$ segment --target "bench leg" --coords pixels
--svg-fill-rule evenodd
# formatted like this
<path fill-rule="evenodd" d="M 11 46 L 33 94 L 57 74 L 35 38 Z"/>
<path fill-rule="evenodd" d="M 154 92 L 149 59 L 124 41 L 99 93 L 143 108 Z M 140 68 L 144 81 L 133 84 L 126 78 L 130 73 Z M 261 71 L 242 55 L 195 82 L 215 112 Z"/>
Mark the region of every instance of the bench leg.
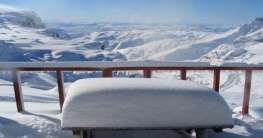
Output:
<path fill-rule="evenodd" d="M 81 133 L 81 138 L 93 138 L 93 132 L 90 130 L 82 130 Z"/>
<path fill-rule="evenodd" d="M 213 130 L 217 133 L 219 133 L 223 132 L 223 128 L 214 128 Z"/>
<path fill-rule="evenodd" d="M 187 131 L 189 130 L 175 130 L 173 131 L 180 135 L 184 138 L 194 138 L 192 135 L 192 131 L 191 130 Z"/>
<path fill-rule="evenodd" d="M 79 130 L 74 130 L 72 131 L 73 135 L 79 135 L 80 136 L 81 135 L 81 131 Z"/>
<path fill-rule="evenodd" d="M 195 130 L 196 134 L 196 138 L 208 138 L 207 131 L 208 130 L 202 129 L 197 129 Z"/>
<path fill-rule="evenodd" d="M 88 138 L 88 131 L 84 130 L 82 130 L 81 133 L 81 138 Z"/>

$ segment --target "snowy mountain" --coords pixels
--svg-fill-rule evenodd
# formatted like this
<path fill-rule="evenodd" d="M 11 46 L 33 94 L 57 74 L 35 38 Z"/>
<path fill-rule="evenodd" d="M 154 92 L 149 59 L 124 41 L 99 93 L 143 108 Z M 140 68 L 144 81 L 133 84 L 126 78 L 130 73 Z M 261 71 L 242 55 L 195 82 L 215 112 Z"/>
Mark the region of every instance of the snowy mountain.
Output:
<path fill-rule="evenodd" d="M 263 18 L 257 18 L 253 21 L 240 27 L 229 29 L 217 27 L 201 26 L 180 26 L 168 24 L 145 24 L 111 23 L 75 24 L 49 24 L 45 26 L 37 14 L 31 11 L 27 11 L 4 6 L 0 6 L 0 29 L 1 51 L 8 51 L 0 56 L 0 61 L 91 61 L 105 61 L 148 60 L 183 61 L 187 60 L 200 61 L 207 61 L 215 63 L 220 62 L 261 62 L 259 50 L 254 49 L 260 49 L 263 41 Z"/>
<path fill-rule="evenodd" d="M 226 62 L 239 62 L 254 63 L 258 63 L 263 62 L 261 57 L 262 53 L 263 39 L 263 19 L 261 18 L 256 18 L 255 20 L 249 23 L 236 28 L 233 32 L 228 35 L 227 35 L 220 39 L 224 39 L 223 40 L 220 44 L 216 44 L 216 48 L 209 52 L 200 59 L 203 61 L 208 61 L 212 62 L 218 60 Z M 222 52 L 224 53 L 222 56 Z"/>
<path fill-rule="evenodd" d="M 44 27 L 44 25 L 41 19 L 35 12 L 31 11 L 23 10 L 15 8 L 10 7 L 8 6 L 0 5 L 0 23 L 3 27 L 6 24 L 10 24 L 8 23 L 24 26 L 22 27 L 27 27 L 40 28 Z"/>
<path fill-rule="evenodd" d="M 38 16 L 34 12 L 17 9 L 5 6 L 0 6 L 0 61 L 20 61 L 33 62 L 38 61 L 42 62 L 51 61 L 119 61 L 142 60 L 183 61 L 207 61 L 215 64 L 219 64 L 223 62 L 240 62 L 255 63 L 262 62 L 263 40 L 263 18 L 257 18 L 253 21 L 245 25 L 233 28 L 226 28 L 215 26 L 206 26 L 202 25 L 198 26 L 181 26 L 170 24 L 140 24 L 118 23 L 103 23 L 81 24 L 44 24 Z M 78 74 L 66 80 L 72 81 L 82 77 Z M 29 82 L 33 79 L 26 78 Z M 83 76 L 91 76 L 84 73 Z"/>

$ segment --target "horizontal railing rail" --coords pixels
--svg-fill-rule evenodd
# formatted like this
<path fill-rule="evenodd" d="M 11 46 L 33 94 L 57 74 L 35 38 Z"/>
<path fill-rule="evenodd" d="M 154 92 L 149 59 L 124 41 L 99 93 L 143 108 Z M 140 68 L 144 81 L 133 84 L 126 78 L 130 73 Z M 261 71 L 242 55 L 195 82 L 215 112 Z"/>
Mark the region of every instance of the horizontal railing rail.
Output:
<path fill-rule="evenodd" d="M 169 62 L 147 61 L 131 61 L 127 62 L 0 62 L 0 70 L 5 71 L 12 71 L 12 78 L 14 89 L 17 108 L 17 111 L 20 112 L 24 111 L 23 100 L 19 71 L 56 71 L 58 91 L 59 97 L 60 109 L 62 110 L 64 99 L 64 86 L 63 71 L 102 71 L 103 77 L 112 77 L 112 71 L 137 70 L 142 70 L 145 78 L 152 78 L 152 71 L 163 70 L 180 70 L 180 80 L 187 80 L 187 71 L 192 70 L 209 70 L 214 72 L 213 79 L 213 87 L 215 91 L 219 92 L 220 82 L 220 78 L 221 70 L 230 70 L 245 71 L 245 79 L 243 101 L 242 110 L 242 114 L 249 114 L 249 104 L 251 87 L 252 73 L 255 70 L 263 70 L 263 64 L 256 64 L 234 63 L 226 63 L 219 65 L 212 65 L 207 62 Z"/>

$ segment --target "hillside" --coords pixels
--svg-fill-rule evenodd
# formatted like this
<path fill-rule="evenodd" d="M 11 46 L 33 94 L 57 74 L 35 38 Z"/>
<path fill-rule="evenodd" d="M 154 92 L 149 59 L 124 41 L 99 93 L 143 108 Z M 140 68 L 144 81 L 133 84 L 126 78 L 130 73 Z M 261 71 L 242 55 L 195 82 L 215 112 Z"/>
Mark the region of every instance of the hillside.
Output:
<path fill-rule="evenodd" d="M 263 23 L 262 18 L 258 18 L 251 22 L 242 26 L 230 29 L 217 27 L 189 26 L 164 25 L 122 24 L 109 24 L 105 23 L 91 24 L 66 24 L 46 25 L 47 27 L 42 23 L 40 18 L 33 12 L 25 11 L 22 12 L 13 10 L 7 11 L 0 8 L 0 21 L 0 36 L 1 45 L 0 50 L 8 51 L 0 57 L 0 61 L 90 61 L 115 61 L 142 60 L 185 61 L 185 60 L 217 62 L 240 62 L 255 63 L 260 62 L 261 54 L 258 49 L 261 49 L 263 41 Z M 32 22 L 20 22 L 23 16 L 23 20 L 32 19 Z M 9 19 L 9 14 L 17 15 Z"/>

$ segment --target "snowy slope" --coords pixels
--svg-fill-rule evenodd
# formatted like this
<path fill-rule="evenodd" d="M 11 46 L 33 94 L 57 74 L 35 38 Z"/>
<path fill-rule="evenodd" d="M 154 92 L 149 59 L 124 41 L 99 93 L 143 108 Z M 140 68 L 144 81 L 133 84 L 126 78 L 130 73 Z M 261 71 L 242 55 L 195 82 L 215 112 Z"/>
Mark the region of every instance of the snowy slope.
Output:
<path fill-rule="evenodd" d="M 8 6 L 0 5 L 0 61 L 22 61 L 33 62 L 38 61 L 42 62 L 53 61 L 123 61 L 138 60 L 201 61 L 208 61 L 212 63 L 233 62 L 239 62 L 256 63 L 263 62 L 263 18 L 258 18 L 251 22 L 242 26 L 231 28 L 226 28 L 215 26 L 180 26 L 172 24 L 144 24 L 110 23 L 70 24 L 44 24 L 38 15 L 32 11 L 25 10 L 14 8 Z M 54 72 L 48 73 L 44 72 L 38 73 L 22 73 L 23 91 L 27 109 L 36 112 L 42 112 L 38 114 L 25 113 L 21 114 L 15 112 L 15 105 L 12 85 L 10 82 L 10 72 L 0 72 L 0 138 L 5 137 L 11 138 L 24 137 L 32 138 L 39 137 L 48 137 L 52 138 L 61 137 L 72 137 L 71 133 L 67 133 L 60 131 L 60 125 L 58 111 L 57 93 L 55 76 Z M 262 137 L 263 127 L 262 118 L 243 117 L 239 114 L 238 110 L 234 110 L 234 120 L 236 127 L 232 130 L 227 130 L 222 134 L 216 134 L 212 133 L 211 137 L 221 138 L 244 137 L 253 138 Z M 244 79 L 244 72 L 232 72 L 222 72 L 221 79 L 220 93 L 225 98 L 232 109 L 238 109 L 241 103 Z M 252 106 L 263 106 L 262 97 L 262 73 L 256 72 L 253 76 L 253 80 L 251 100 Z M 174 137 L 174 132 L 169 131 L 165 133 L 161 132 L 125 132 L 117 134 L 120 137 Z M 188 79 L 197 83 L 211 87 L 211 72 L 193 72 L 189 71 L 187 74 Z M 100 72 L 65 72 L 65 82 L 71 82 L 79 79 L 102 76 Z M 174 79 L 179 77 L 179 74 L 175 72 L 164 72 L 158 71 L 153 74 L 153 77 Z M 140 72 L 118 72 L 117 76 L 141 77 Z M 116 133 L 109 134 L 99 133 L 97 137 L 116 137 Z M 255 108 L 256 116 L 261 116 L 258 113 L 261 109 Z M 13 128 L 20 130 L 13 134 Z"/>
<path fill-rule="evenodd" d="M 232 33 L 230 36 L 225 37 L 225 39 L 228 39 L 228 42 L 224 41 L 214 49 L 199 59 L 202 61 L 207 61 L 214 62 L 218 60 L 220 60 L 226 62 L 239 62 L 254 63 L 258 63 L 263 62 L 261 57 L 262 55 L 261 44 L 262 46 L 263 40 L 262 42 L 263 36 L 263 19 L 261 18 L 256 18 L 255 20 L 247 24 L 241 26 L 236 29 L 236 32 Z M 226 53 L 224 54 L 222 56 L 222 53 Z"/>
<path fill-rule="evenodd" d="M 22 10 L 0 5 L 0 33 L 1 49 L 9 51 L 4 55 L 0 56 L 0 61 L 73 61 L 77 60 L 84 61 L 94 60 L 98 61 L 133 60 L 159 60 L 182 61 L 186 60 L 215 62 L 219 61 L 244 62 L 260 62 L 260 53 L 253 49 L 260 48 L 263 38 L 263 18 L 257 18 L 253 21 L 242 26 L 230 29 L 224 29 L 219 27 L 195 26 L 179 26 L 168 24 L 164 25 L 160 24 L 124 24 L 105 23 L 83 24 L 48 24 L 51 28 L 45 27 L 41 20 L 34 12 Z M 10 51 L 16 51 L 18 57 L 11 57 Z"/>

